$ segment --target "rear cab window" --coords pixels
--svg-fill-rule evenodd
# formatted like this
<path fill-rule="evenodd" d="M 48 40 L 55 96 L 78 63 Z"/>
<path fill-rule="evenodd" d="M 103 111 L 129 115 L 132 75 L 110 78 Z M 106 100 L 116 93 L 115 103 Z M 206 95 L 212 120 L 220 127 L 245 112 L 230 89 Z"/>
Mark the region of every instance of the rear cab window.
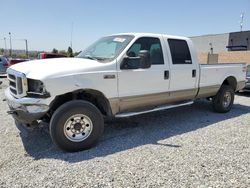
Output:
<path fill-rule="evenodd" d="M 189 48 L 187 42 L 185 40 L 175 39 L 168 39 L 168 43 L 170 48 L 170 51 L 172 59 L 172 63 L 175 64 L 192 64 L 192 60 Z"/>

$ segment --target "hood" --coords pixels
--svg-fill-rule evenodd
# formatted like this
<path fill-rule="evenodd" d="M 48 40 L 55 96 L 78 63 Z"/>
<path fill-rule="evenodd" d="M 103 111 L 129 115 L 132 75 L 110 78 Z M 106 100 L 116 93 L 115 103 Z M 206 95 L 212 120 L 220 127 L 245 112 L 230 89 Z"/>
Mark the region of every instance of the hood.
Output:
<path fill-rule="evenodd" d="M 37 79 L 42 80 L 51 77 L 57 77 L 79 73 L 91 71 L 95 70 L 96 71 L 97 71 L 99 67 L 103 67 L 106 63 L 100 63 L 94 60 L 85 59 L 81 58 L 56 58 L 52 59 L 47 59 L 35 60 L 19 63 L 11 66 L 10 69 L 23 73 L 29 78 Z"/>

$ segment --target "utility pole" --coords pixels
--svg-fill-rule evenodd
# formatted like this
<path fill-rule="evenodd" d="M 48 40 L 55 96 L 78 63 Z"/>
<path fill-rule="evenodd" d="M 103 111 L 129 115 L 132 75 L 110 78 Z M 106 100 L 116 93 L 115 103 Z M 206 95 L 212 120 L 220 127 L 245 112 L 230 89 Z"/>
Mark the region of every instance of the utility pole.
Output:
<path fill-rule="evenodd" d="M 23 39 L 25 40 L 26 52 L 26 57 L 29 58 L 28 49 L 28 43 L 27 39 Z"/>
<path fill-rule="evenodd" d="M 242 12 L 240 18 L 241 16 L 240 27 L 240 31 L 242 32 L 243 31 L 243 27 L 244 17 L 244 12 Z"/>
<path fill-rule="evenodd" d="M 12 45 L 11 36 L 11 32 L 9 32 L 10 44 L 10 58 L 12 55 Z"/>
<path fill-rule="evenodd" d="M 27 59 L 29 57 L 28 48 L 28 40 L 26 39 L 13 39 L 11 40 L 18 41 L 24 41 L 25 43 L 25 52 Z"/>
<path fill-rule="evenodd" d="M 6 37 L 4 37 L 5 48 L 4 53 L 6 57 L 7 54 L 7 50 Z"/>

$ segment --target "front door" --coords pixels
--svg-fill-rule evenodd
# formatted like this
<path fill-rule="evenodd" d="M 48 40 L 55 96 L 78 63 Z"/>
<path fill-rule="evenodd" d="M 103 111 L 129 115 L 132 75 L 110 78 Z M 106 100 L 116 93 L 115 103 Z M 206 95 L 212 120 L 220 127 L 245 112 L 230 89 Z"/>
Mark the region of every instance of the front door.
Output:
<path fill-rule="evenodd" d="M 133 69 L 123 70 L 118 71 L 118 90 L 120 101 L 120 112 L 128 110 L 135 109 L 144 108 L 162 103 L 163 98 L 167 98 L 168 96 L 167 92 L 169 88 L 169 80 L 168 76 L 163 72 L 168 69 L 164 61 L 164 57 L 162 48 L 161 39 L 152 37 L 143 37 L 138 39 L 137 39 L 127 52 L 127 56 L 133 57 L 137 57 L 140 50 L 145 50 L 149 51 L 150 55 L 151 67 L 146 69 L 137 68 Z"/>

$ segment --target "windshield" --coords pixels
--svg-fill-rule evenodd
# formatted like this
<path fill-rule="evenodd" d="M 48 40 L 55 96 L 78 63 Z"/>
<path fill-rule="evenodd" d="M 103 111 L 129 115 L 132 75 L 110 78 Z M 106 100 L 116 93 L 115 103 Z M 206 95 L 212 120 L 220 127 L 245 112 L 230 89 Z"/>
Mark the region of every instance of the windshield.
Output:
<path fill-rule="evenodd" d="M 248 65 L 247 68 L 247 77 L 250 77 L 250 65 Z"/>
<path fill-rule="evenodd" d="M 122 51 L 130 42 L 134 37 L 129 35 L 118 35 L 116 36 L 112 36 L 104 37 L 95 42 L 95 43 L 91 45 L 77 56 L 79 58 L 85 58 L 100 61 L 107 62 L 111 61 L 117 57 Z"/>

